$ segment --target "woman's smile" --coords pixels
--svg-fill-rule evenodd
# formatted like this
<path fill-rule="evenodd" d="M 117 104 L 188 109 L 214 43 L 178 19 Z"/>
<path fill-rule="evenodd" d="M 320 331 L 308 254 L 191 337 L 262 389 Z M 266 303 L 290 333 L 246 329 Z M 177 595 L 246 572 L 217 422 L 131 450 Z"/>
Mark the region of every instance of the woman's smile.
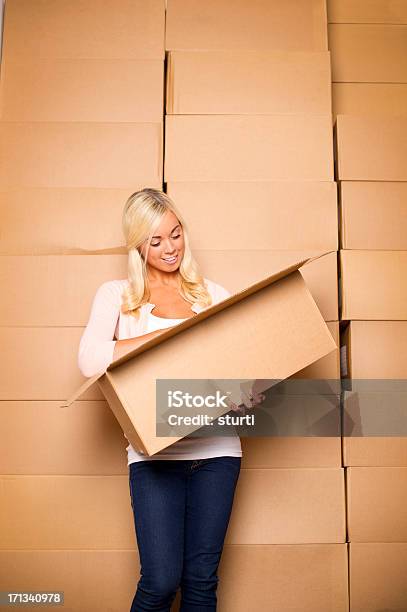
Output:
<path fill-rule="evenodd" d="M 169 264 L 172 264 L 176 262 L 178 258 L 178 254 L 167 258 L 163 258 L 164 261 Z"/>

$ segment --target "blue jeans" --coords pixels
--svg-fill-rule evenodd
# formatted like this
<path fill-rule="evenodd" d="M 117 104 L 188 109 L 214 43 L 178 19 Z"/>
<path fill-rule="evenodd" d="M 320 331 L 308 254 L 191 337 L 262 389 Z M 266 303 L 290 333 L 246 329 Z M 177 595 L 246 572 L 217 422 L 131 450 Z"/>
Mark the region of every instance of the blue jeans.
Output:
<path fill-rule="evenodd" d="M 141 575 L 130 612 L 142 612 L 146 611 L 169 612 L 179 586 L 181 587 L 181 601 L 180 612 L 212 612 L 216 610 L 217 599 L 216 592 L 219 579 L 217 573 L 232 507 L 235 490 L 240 471 L 241 457 L 223 456 L 205 459 L 189 460 L 149 460 L 131 463 L 129 467 L 129 484 L 141 569 Z"/>

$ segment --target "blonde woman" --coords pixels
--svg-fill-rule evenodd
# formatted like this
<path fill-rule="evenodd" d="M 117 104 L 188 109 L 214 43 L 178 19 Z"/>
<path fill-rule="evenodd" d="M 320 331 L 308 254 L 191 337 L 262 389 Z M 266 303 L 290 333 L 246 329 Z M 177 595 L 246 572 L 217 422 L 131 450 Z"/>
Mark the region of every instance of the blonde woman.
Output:
<path fill-rule="evenodd" d="M 181 589 L 181 612 L 215 611 L 217 602 L 218 568 L 231 512 L 235 489 L 240 471 L 242 451 L 239 436 L 186 437 L 151 457 L 142 455 L 128 444 L 129 487 L 141 568 L 141 574 L 130 612 L 155 611 L 169 611 L 179 585 Z M 186 223 L 172 200 L 163 191 L 147 188 L 130 195 L 125 205 L 122 222 L 128 253 L 128 279 L 107 281 L 100 286 L 93 301 L 89 321 L 80 341 L 78 363 L 83 374 L 87 377 L 104 370 L 112 361 L 150 339 L 230 295 L 222 286 L 201 276 L 191 251 Z M 257 394 L 241 399 L 247 407 L 252 407 L 265 397 Z"/>

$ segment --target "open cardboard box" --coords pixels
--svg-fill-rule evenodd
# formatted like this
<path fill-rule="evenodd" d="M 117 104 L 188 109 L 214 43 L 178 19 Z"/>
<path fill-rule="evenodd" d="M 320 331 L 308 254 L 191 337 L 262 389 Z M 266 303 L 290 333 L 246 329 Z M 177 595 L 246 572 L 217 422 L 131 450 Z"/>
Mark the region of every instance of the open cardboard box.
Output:
<path fill-rule="evenodd" d="M 300 260 L 199 313 L 195 316 L 166 330 L 159 336 L 147 341 L 143 345 L 112 362 L 105 371 L 87 380 L 61 407 L 67 407 L 96 381 L 131 445 L 138 451 L 150 456 L 178 441 L 182 436 L 156 436 L 156 379 L 211 379 L 214 383 L 226 379 L 239 379 L 246 389 L 248 381 L 259 382 L 255 390 L 263 390 L 290 376 L 336 349 L 336 344 L 298 268 L 326 253 L 314 257 Z M 228 412 L 230 408 L 220 406 L 212 410 L 214 419 Z M 192 426 L 191 431 L 198 430 L 200 425 Z"/>

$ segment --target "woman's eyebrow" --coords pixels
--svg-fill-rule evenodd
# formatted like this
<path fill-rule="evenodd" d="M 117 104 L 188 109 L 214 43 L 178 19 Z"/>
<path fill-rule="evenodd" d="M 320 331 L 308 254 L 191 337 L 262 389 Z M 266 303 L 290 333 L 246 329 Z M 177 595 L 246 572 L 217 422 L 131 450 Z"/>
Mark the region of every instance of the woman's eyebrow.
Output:
<path fill-rule="evenodd" d="M 171 230 L 170 234 L 171 233 L 178 227 L 180 227 L 180 224 L 178 224 Z M 154 238 L 161 238 L 161 236 L 157 235 L 159 236 L 152 236 L 152 240 Z"/>

